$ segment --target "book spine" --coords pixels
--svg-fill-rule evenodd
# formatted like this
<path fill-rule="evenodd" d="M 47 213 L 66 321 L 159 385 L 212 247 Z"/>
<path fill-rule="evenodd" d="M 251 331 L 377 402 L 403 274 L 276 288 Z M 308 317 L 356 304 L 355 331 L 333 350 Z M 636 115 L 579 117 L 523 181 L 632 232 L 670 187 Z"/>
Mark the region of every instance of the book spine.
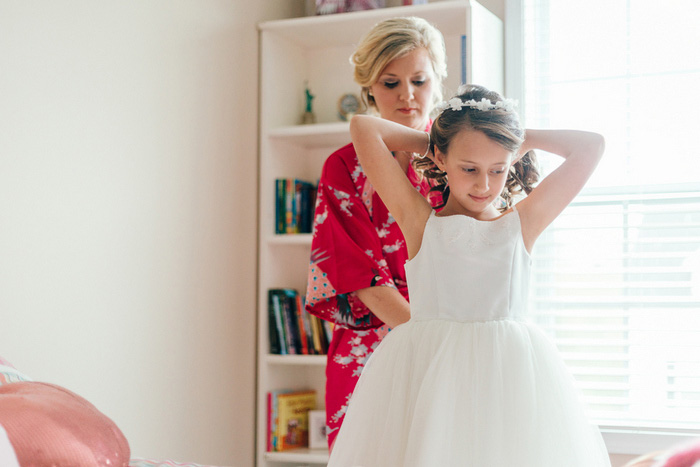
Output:
<path fill-rule="evenodd" d="M 308 183 L 306 181 L 300 185 L 298 198 L 299 202 L 299 206 L 298 223 L 300 233 L 310 233 L 307 228 L 309 213 L 308 199 L 309 197 Z"/>
<path fill-rule="evenodd" d="M 309 214 L 307 222 L 307 228 L 309 233 L 313 233 L 313 229 L 314 217 L 317 197 L 318 187 L 319 186 L 311 184 L 309 191 L 309 202 L 308 200 L 309 208 Z"/>
<path fill-rule="evenodd" d="M 282 234 L 286 233 L 286 217 L 285 200 L 286 196 L 285 179 L 275 179 L 275 234 Z"/>
<path fill-rule="evenodd" d="M 296 348 L 294 344 L 294 327 L 293 325 L 294 321 L 291 317 L 289 302 L 287 299 L 286 293 L 280 294 L 280 303 L 282 319 L 284 330 L 286 347 L 289 355 L 297 355 Z"/>
<path fill-rule="evenodd" d="M 323 335 L 325 336 L 325 347 L 324 354 L 326 354 L 330 345 L 332 339 L 333 331 L 333 325 L 330 321 L 322 320 L 321 323 L 323 331 Z"/>
<path fill-rule="evenodd" d="M 283 315 L 282 298 L 280 292 L 275 290 L 269 291 L 272 295 L 273 307 L 275 322 L 278 332 L 280 347 L 280 354 L 285 355 L 289 354 L 287 342 L 286 328 L 285 328 Z"/>
<path fill-rule="evenodd" d="M 286 233 L 290 234 L 295 232 L 295 220 L 294 218 L 295 214 L 294 212 L 295 196 L 294 179 L 286 179 L 285 182 L 286 220 Z"/>
<path fill-rule="evenodd" d="M 328 340 L 325 332 L 324 323 L 323 325 L 324 320 L 319 320 L 320 336 L 320 345 L 322 350 L 321 350 L 323 354 L 327 354 L 329 341 Z"/>
<path fill-rule="evenodd" d="M 312 233 L 315 204 L 316 188 L 311 182 L 304 182 L 302 186 L 300 202 L 301 202 L 301 212 L 299 218 L 299 229 L 300 233 Z"/>
<path fill-rule="evenodd" d="M 301 222 L 303 213 L 305 207 L 302 201 L 305 182 L 299 180 L 295 180 L 295 233 L 304 233 Z"/>
<path fill-rule="evenodd" d="M 311 323 L 311 315 L 305 308 L 305 296 L 301 296 L 301 306 L 303 311 L 303 315 L 302 313 L 305 328 L 307 341 L 307 345 L 309 349 L 309 354 L 318 354 L 315 350 L 313 343 L 313 337 Z"/>
<path fill-rule="evenodd" d="M 268 437 L 268 451 L 273 452 L 277 450 L 276 447 L 277 416 L 276 411 L 277 396 L 276 391 L 269 391 L 268 394 L 268 421 L 269 427 L 267 435 Z"/>
<path fill-rule="evenodd" d="M 272 391 L 271 404 L 272 405 L 271 412 L 272 429 L 271 432 L 271 443 L 272 451 L 279 451 L 280 446 L 279 441 L 279 395 L 288 391 Z"/>
<path fill-rule="evenodd" d="M 283 308 L 287 326 L 289 331 L 288 340 L 289 350 L 290 354 L 302 354 L 302 351 L 300 337 L 300 331 L 299 331 L 295 297 L 299 293 L 295 290 L 291 289 L 285 289 L 285 294 L 283 304 Z"/>
<path fill-rule="evenodd" d="M 311 324 L 312 328 L 313 346 L 316 354 L 324 354 L 323 349 L 321 344 L 321 340 L 320 336 L 322 332 L 320 326 L 321 326 L 320 319 L 316 316 L 310 316 Z"/>
<path fill-rule="evenodd" d="M 274 299 L 274 292 L 271 290 L 268 291 L 268 319 L 269 341 L 269 350 L 271 354 L 281 354 L 280 337 L 277 319 L 276 317 Z"/>
<path fill-rule="evenodd" d="M 266 422 L 267 420 L 266 433 L 266 449 L 269 453 L 273 450 L 272 439 L 272 431 L 273 427 L 272 418 L 272 393 L 268 391 L 266 400 L 267 404 L 267 417 Z"/>
<path fill-rule="evenodd" d="M 306 312 L 303 307 L 301 295 L 298 292 L 295 297 L 295 308 L 297 312 L 297 319 L 299 331 L 299 337 L 301 345 L 301 353 L 307 355 L 311 353 L 308 344 L 307 334 L 306 327 L 304 321 L 304 316 Z"/>

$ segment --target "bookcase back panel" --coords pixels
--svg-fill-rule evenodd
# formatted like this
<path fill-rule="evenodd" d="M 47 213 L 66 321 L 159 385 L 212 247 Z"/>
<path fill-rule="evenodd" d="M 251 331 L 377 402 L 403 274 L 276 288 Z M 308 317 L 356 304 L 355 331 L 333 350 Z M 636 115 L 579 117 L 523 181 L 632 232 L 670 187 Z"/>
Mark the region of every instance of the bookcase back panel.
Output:
<path fill-rule="evenodd" d="M 325 368 L 318 366 L 290 365 L 270 365 L 275 370 L 270 372 L 269 384 L 269 388 L 276 390 L 287 389 L 299 390 L 306 389 L 311 389 L 316 390 L 317 396 L 317 408 L 325 408 Z"/>
<path fill-rule="evenodd" d="M 307 77 L 307 71 L 306 54 L 304 50 L 274 35 L 264 35 L 261 40 L 262 50 L 261 63 L 261 76 L 260 85 L 261 89 L 260 116 L 262 128 L 272 128 L 280 126 L 300 124 L 305 101 L 304 88 L 304 81 Z"/>
<path fill-rule="evenodd" d="M 267 165 L 265 176 L 269 177 L 273 179 L 290 177 L 304 179 L 310 181 L 314 181 L 318 179 L 324 162 L 329 155 L 339 148 L 335 146 L 317 147 L 311 148 L 301 145 L 293 143 L 286 139 L 277 139 L 271 138 L 269 142 L 269 157 L 265 158 L 263 162 Z M 348 135 L 348 143 L 351 141 Z"/>
<path fill-rule="evenodd" d="M 260 277 L 261 285 L 265 285 L 267 288 L 284 287 L 295 288 L 301 292 L 305 292 L 308 273 L 308 269 L 310 254 L 310 247 L 307 245 L 267 243 L 261 246 L 261 253 L 264 253 L 264 257 L 272 264 L 277 264 L 277 266 L 268 268 Z"/>
<path fill-rule="evenodd" d="M 341 121 L 338 112 L 338 104 L 340 99 L 344 94 L 351 93 L 359 96 L 360 86 L 355 83 L 353 77 L 353 69 L 349 61 L 350 56 L 354 50 L 354 46 L 345 46 L 341 47 L 328 47 L 311 49 L 308 54 L 309 62 L 315 64 L 307 70 L 311 92 L 316 96 L 313 100 L 313 105 L 318 123 L 336 122 Z M 358 36 L 355 42 L 360 41 Z"/>

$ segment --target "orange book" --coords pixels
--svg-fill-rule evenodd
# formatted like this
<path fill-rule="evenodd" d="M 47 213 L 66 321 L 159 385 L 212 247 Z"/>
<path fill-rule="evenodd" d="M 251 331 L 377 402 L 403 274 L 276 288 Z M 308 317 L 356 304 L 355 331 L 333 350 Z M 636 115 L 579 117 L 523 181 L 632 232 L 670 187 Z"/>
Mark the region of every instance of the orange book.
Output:
<path fill-rule="evenodd" d="M 316 391 L 312 390 L 301 391 L 283 394 L 278 394 L 277 413 L 278 417 L 277 430 L 278 434 L 277 443 L 277 450 L 280 451 L 303 447 L 308 447 L 309 433 L 309 419 L 308 412 L 316 408 Z"/>

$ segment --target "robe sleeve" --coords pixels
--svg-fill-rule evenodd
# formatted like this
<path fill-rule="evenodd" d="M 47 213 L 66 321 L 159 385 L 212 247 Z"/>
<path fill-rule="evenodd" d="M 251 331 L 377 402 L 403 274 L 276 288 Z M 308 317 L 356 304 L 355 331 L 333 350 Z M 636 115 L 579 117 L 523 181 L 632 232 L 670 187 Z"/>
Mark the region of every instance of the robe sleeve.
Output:
<path fill-rule="evenodd" d="M 354 295 L 356 290 L 373 286 L 386 286 L 397 288 L 385 258 L 380 238 L 371 218 L 370 213 L 351 175 L 360 166 L 350 167 L 346 159 L 333 154 L 325 163 L 319 183 L 316 206 L 306 302 L 306 309 L 311 313 L 333 323 L 353 329 L 366 329 L 379 327 L 384 324 Z"/>

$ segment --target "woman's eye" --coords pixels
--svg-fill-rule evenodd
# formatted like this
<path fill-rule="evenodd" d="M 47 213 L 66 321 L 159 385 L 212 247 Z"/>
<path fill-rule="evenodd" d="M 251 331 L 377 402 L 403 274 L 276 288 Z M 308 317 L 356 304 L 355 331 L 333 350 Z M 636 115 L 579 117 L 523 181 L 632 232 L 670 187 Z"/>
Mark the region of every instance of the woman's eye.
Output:
<path fill-rule="evenodd" d="M 492 171 L 492 173 L 498 175 L 503 173 L 505 171 L 501 169 L 497 169 L 497 170 Z"/>
<path fill-rule="evenodd" d="M 397 86 L 398 84 L 398 82 L 384 82 L 384 86 L 390 89 L 391 89 Z"/>
<path fill-rule="evenodd" d="M 425 84 L 425 80 L 415 80 L 414 79 L 413 84 L 417 86 L 421 86 Z"/>
<path fill-rule="evenodd" d="M 463 168 L 463 171 L 468 173 L 472 173 L 476 171 L 476 169 L 472 168 Z"/>

